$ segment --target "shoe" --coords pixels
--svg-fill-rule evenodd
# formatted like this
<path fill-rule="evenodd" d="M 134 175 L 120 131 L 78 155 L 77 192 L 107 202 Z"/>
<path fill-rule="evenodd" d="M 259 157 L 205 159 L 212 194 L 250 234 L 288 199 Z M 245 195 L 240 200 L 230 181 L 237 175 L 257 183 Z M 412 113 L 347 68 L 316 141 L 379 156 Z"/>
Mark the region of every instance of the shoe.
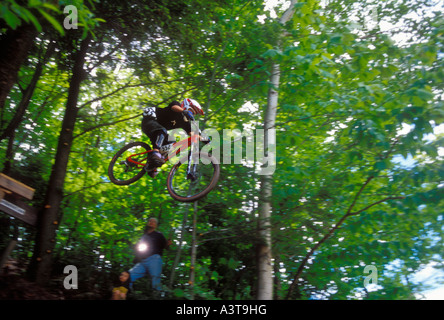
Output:
<path fill-rule="evenodd" d="M 154 178 L 158 175 L 159 171 L 157 169 L 153 169 L 149 171 L 148 170 L 148 175 L 152 178 Z"/>
<path fill-rule="evenodd" d="M 165 165 L 165 160 L 161 157 L 160 153 L 156 152 L 151 152 L 148 157 L 148 168 L 154 168 L 162 166 L 164 163 Z"/>

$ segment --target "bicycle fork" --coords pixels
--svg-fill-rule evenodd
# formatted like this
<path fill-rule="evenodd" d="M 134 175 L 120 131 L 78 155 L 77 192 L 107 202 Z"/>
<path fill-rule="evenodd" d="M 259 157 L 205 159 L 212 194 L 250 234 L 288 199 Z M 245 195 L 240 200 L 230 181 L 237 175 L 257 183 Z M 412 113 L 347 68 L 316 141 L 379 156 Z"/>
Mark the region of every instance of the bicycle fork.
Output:
<path fill-rule="evenodd" d="M 196 170 L 197 164 L 192 164 L 192 154 L 191 150 L 189 150 L 188 155 L 187 174 L 187 179 L 192 181 L 193 182 L 197 180 Z"/>

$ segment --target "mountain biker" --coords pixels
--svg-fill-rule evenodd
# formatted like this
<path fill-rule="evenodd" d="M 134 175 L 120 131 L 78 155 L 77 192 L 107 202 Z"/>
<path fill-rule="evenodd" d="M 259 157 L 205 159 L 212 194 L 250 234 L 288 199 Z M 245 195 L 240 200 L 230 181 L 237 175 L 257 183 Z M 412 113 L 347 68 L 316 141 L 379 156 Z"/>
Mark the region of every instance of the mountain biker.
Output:
<path fill-rule="evenodd" d="M 146 107 L 143 112 L 142 126 L 142 130 L 148 137 L 152 144 L 153 152 L 149 153 L 147 168 L 151 177 L 155 177 L 155 173 L 153 169 L 162 166 L 165 162 L 160 153 L 160 148 L 164 145 L 168 144 L 168 130 L 179 128 L 185 130 L 187 134 L 191 135 L 191 125 L 190 121 L 194 120 L 194 115 L 204 115 L 204 111 L 200 105 L 196 100 L 185 98 L 181 103 L 177 101 L 172 101 L 166 108 Z"/>

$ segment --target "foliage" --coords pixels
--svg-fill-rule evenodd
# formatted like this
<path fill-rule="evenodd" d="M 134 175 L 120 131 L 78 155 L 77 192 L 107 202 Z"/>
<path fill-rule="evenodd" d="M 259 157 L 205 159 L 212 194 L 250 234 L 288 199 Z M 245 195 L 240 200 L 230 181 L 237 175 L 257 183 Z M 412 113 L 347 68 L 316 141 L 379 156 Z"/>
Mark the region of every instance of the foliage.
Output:
<path fill-rule="evenodd" d="M 89 4 L 94 17 L 104 20 L 103 27 L 93 29 L 95 36 L 86 60 L 88 77 L 83 81 L 71 155 L 66 176 L 56 243 L 54 275 L 60 274 L 65 264 L 78 266 L 80 286 L 89 290 L 88 281 L 93 276 L 104 294 L 120 271 L 132 267 L 132 246 L 141 234 L 148 216 L 157 216 L 160 221 L 160 231 L 173 239 L 174 245 L 164 255 L 163 283 L 172 299 L 187 299 L 193 290 L 197 299 L 253 299 L 257 291 L 255 251 L 259 177 L 255 171 L 257 163 L 223 164 L 220 183 L 207 197 L 198 203 L 197 229 L 198 239 L 195 286 L 189 285 L 192 206 L 173 201 L 167 194 L 165 184 L 167 168 L 153 180 L 147 176 L 127 188 L 110 184 L 106 174 L 109 160 L 122 145 L 132 140 L 148 140 L 139 130 L 143 105 L 165 106 L 170 100 L 191 96 L 204 104 L 206 114 L 201 123 L 202 128 L 213 128 L 222 136 L 224 129 L 260 128 L 269 88 L 270 64 L 277 60 L 281 66 L 277 123 L 277 165 L 273 183 L 272 215 L 275 294 L 276 299 L 413 299 L 422 288 L 410 280 L 414 273 L 432 261 L 442 261 L 443 209 L 442 185 L 443 173 L 442 145 L 443 95 L 443 12 L 431 13 L 427 0 L 396 6 L 397 1 L 375 1 L 368 8 L 365 1 L 308 1 L 298 4 L 294 18 L 282 29 L 269 12 L 257 1 L 187 1 L 175 5 L 161 1 L 130 1 L 125 4 Z M 41 207 L 55 153 L 66 101 L 71 71 L 69 47 L 79 35 L 65 31 L 56 53 L 47 63 L 22 122 L 15 132 L 13 174 L 38 190 L 33 206 Z M 5 129 L 22 97 L 22 89 L 32 78 L 34 68 L 50 44 L 43 34 L 36 42 L 27 63 L 22 66 L 17 84 L 10 93 L 9 103 L 1 112 L 0 132 Z M 28 261 L 34 240 L 34 230 L 2 214 L 8 232 L 1 234 L 2 248 L 17 229 L 21 240 L 13 256 Z M 33 10 L 32 19 L 18 2 L 8 1 L 1 5 L 2 17 L 12 29 L 22 21 L 43 24 Z M 372 291 L 363 287 L 365 265 L 375 265 L 378 270 L 378 286 Z M 142 298 L 150 295 L 144 284 L 139 284 L 136 297 Z M 8 140 L 0 142 L 1 163 L 5 161 Z M 403 21 L 404 25 L 385 30 L 384 23 Z M 275 40 L 283 31 L 285 35 L 279 51 Z M 411 35 L 404 41 L 394 40 L 403 32 Z M 180 247 L 182 251 L 178 265 L 173 264 Z M 295 289 L 287 296 L 293 283 Z"/>
<path fill-rule="evenodd" d="M 105 22 L 101 19 L 95 18 L 93 14 L 87 6 L 94 7 L 94 0 L 90 0 L 86 3 L 82 0 L 77 0 L 61 1 L 55 4 L 54 1 L 36 0 L 28 1 L 27 5 L 20 4 L 20 1 L 8 0 L 0 5 L 0 18 L 4 20 L 9 28 L 14 29 L 24 24 L 32 24 L 41 33 L 44 25 L 49 25 L 62 35 L 66 34 L 65 33 L 64 25 L 58 21 L 66 18 L 66 14 L 73 14 L 72 10 L 70 11 L 68 6 L 72 6 L 76 7 L 75 20 L 77 23 L 76 29 L 79 25 L 84 28 L 84 35 L 93 28 L 100 22 Z M 63 17 L 62 19 L 58 18 Z"/>

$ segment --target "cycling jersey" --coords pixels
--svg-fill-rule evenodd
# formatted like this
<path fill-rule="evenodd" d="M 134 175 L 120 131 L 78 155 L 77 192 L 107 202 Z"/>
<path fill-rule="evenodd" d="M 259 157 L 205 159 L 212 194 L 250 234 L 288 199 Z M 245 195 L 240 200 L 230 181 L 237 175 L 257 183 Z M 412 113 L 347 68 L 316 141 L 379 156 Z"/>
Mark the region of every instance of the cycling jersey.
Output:
<path fill-rule="evenodd" d="M 178 101 L 172 101 L 168 106 L 164 108 L 150 107 L 144 108 L 143 115 L 146 120 L 154 120 L 163 127 L 167 130 L 170 130 L 180 128 L 186 131 L 187 134 L 191 133 L 191 125 L 188 119 L 180 112 L 176 112 L 171 109 L 175 105 L 181 106 Z"/>

